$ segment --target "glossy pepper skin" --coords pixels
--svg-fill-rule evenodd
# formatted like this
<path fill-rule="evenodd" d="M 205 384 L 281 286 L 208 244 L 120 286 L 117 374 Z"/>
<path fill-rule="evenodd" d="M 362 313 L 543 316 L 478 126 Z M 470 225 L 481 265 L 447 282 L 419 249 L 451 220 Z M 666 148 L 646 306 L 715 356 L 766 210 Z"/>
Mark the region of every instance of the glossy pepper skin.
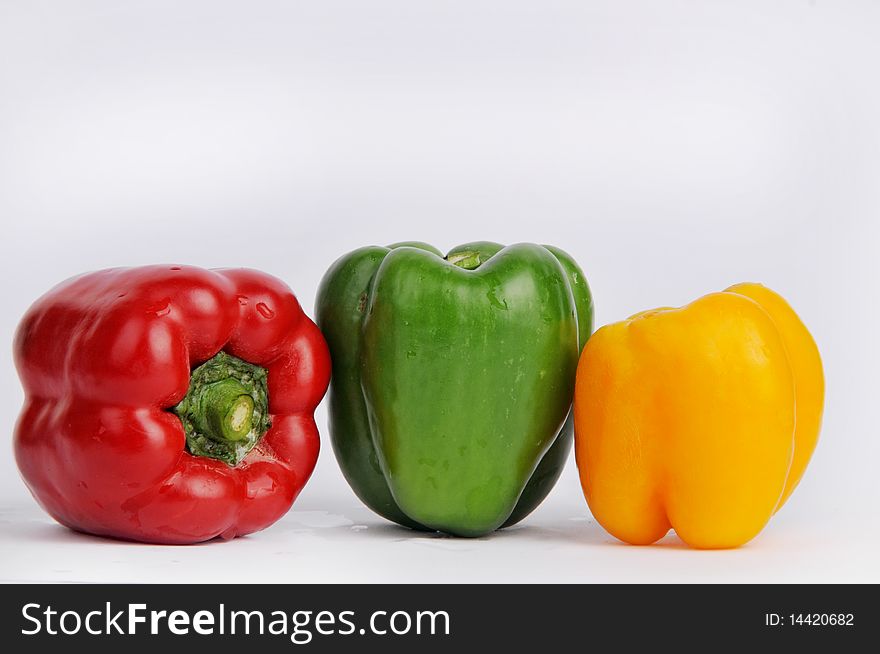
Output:
<path fill-rule="evenodd" d="M 333 368 L 329 407 L 331 440 L 341 469 L 356 494 L 376 513 L 405 526 L 476 537 L 521 520 L 539 504 L 555 484 L 571 448 L 572 424 L 569 416 L 578 354 L 592 330 L 592 298 L 584 274 L 570 257 L 558 249 L 525 243 L 504 248 L 497 243 L 477 242 L 456 247 L 445 257 L 429 244 L 409 242 L 385 247 L 364 247 L 337 260 L 322 280 L 317 299 L 317 320 L 331 348 Z"/>
<path fill-rule="evenodd" d="M 25 392 L 25 403 L 16 427 L 14 445 L 17 464 L 35 499 L 59 522 L 75 530 L 136 541 L 179 544 L 239 536 L 264 529 L 285 514 L 313 471 L 320 446 L 313 414 L 329 383 L 330 357 L 318 328 L 305 316 L 290 289 L 278 279 L 250 269 L 208 270 L 182 266 L 150 266 L 104 270 L 75 277 L 53 288 L 31 306 L 19 325 L 14 344 L 15 361 Z M 205 449 L 195 456 L 187 442 Z"/>
<path fill-rule="evenodd" d="M 574 404 L 576 456 L 583 489 L 594 518 L 615 537 L 632 544 L 653 544 L 672 528 L 685 543 L 696 548 L 727 548 L 739 546 L 755 537 L 796 488 L 817 443 L 823 410 L 824 380 L 820 354 L 809 332 L 785 300 L 765 286 L 748 283 L 706 296 L 682 308 L 648 311 L 599 329 L 586 346 L 579 363 Z"/>

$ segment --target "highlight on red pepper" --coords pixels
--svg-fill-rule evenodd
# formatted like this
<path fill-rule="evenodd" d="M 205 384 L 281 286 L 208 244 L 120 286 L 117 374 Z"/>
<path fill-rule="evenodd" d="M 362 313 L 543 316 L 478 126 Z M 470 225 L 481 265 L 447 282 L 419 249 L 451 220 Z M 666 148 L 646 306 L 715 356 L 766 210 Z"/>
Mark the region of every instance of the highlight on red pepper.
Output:
<path fill-rule="evenodd" d="M 18 327 L 14 344 L 15 361 L 25 392 L 25 402 L 15 430 L 14 447 L 18 467 L 31 493 L 55 520 L 75 530 L 142 542 L 188 544 L 219 537 L 228 539 L 265 529 L 286 513 L 312 473 L 320 446 L 313 412 L 329 386 L 330 354 L 319 330 L 303 312 L 291 290 L 278 279 L 258 271 L 243 269 L 208 270 L 186 266 L 148 266 L 104 270 L 75 277 L 53 288 L 30 307 Z"/>

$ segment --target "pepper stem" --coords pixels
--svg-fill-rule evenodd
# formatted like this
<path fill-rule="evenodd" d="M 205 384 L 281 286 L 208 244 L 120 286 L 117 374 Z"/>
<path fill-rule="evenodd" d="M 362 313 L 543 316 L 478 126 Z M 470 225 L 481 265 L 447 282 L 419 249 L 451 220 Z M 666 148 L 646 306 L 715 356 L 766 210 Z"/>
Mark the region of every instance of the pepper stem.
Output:
<path fill-rule="evenodd" d="M 183 423 L 188 450 L 194 455 L 218 459 L 234 466 L 252 449 L 269 427 L 267 376 L 266 370 L 220 351 L 214 358 L 193 369 L 186 397 L 173 409 Z"/>
<path fill-rule="evenodd" d="M 208 384 L 204 389 L 201 399 L 204 420 L 204 424 L 199 426 L 216 437 L 231 441 L 243 440 L 251 429 L 254 405 L 253 400 L 247 392 L 243 385 L 233 378 Z"/>
<path fill-rule="evenodd" d="M 447 261 L 457 266 L 466 270 L 473 270 L 479 267 L 482 263 L 480 253 L 477 251 L 461 251 L 447 256 Z"/>

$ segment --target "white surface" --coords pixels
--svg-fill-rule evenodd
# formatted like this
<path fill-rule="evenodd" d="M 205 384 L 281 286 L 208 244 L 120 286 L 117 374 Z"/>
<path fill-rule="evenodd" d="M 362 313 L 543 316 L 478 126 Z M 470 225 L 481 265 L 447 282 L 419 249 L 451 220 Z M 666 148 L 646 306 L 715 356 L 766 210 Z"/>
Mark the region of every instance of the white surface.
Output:
<path fill-rule="evenodd" d="M 743 279 L 761 281 L 787 296 L 812 330 L 824 356 L 828 388 L 824 432 L 807 476 L 787 506 L 751 545 L 731 552 L 694 552 L 677 546 L 674 537 L 656 548 L 619 546 L 590 521 L 572 463 L 552 495 L 520 528 L 475 541 L 421 536 L 386 525 L 359 506 L 339 474 L 326 442 L 315 476 L 291 513 L 273 528 L 240 541 L 182 548 L 127 545 L 73 534 L 51 523 L 28 497 L 9 453 L 0 460 L 0 580 L 198 581 L 880 581 L 877 400 L 880 228 L 880 85 L 880 4 L 873 2 L 345 2 L 105 2 L 0 2 L 0 218 L 3 230 L 0 384 L 0 430 L 9 437 L 22 398 L 7 345 L 27 304 L 55 283 L 82 270 L 157 262 L 257 267 L 285 278 L 309 309 L 321 274 L 337 256 L 360 245 L 421 238 L 444 248 L 475 239 L 551 242 L 568 250 L 584 266 L 594 291 L 600 325 L 649 307 L 680 304 Z"/>
<path fill-rule="evenodd" d="M 796 519 L 782 513 L 755 541 L 745 547 L 726 551 L 697 551 L 686 548 L 673 534 L 653 547 L 633 547 L 619 543 L 588 517 L 585 501 L 575 496 L 576 477 L 573 473 L 523 525 L 481 539 L 464 539 L 414 532 L 382 521 L 354 500 L 338 499 L 323 493 L 308 493 L 280 523 L 260 533 L 234 541 L 182 547 L 129 544 L 77 534 L 57 525 L 33 506 L 1 509 L 0 518 L 4 528 L 0 537 L 4 581 L 188 582 L 260 582 L 271 583 L 340 582 L 418 583 L 547 582 L 570 583 L 707 582 L 877 582 L 877 544 L 880 534 L 876 524 L 863 524 L 846 515 Z"/>

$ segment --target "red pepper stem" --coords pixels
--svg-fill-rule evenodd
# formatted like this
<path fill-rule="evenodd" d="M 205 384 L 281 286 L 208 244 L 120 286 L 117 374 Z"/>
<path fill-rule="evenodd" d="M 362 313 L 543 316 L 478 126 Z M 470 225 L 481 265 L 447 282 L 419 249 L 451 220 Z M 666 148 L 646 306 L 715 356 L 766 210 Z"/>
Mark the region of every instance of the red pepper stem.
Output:
<path fill-rule="evenodd" d="M 234 466 L 252 449 L 269 428 L 267 373 L 265 369 L 247 362 L 221 351 L 211 359 L 199 366 L 192 372 L 189 388 L 185 397 L 174 409 L 183 424 L 188 450 L 194 455 L 215 458 Z"/>
<path fill-rule="evenodd" d="M 205 425 L 215 439 L 221 438 L 230 441 L 238 441 L 246 438 L 252 427 L 254 403 L 244 386 L 232 377 L 206 386 L 201 397 L 201 408 L 204 413 Z"/>

